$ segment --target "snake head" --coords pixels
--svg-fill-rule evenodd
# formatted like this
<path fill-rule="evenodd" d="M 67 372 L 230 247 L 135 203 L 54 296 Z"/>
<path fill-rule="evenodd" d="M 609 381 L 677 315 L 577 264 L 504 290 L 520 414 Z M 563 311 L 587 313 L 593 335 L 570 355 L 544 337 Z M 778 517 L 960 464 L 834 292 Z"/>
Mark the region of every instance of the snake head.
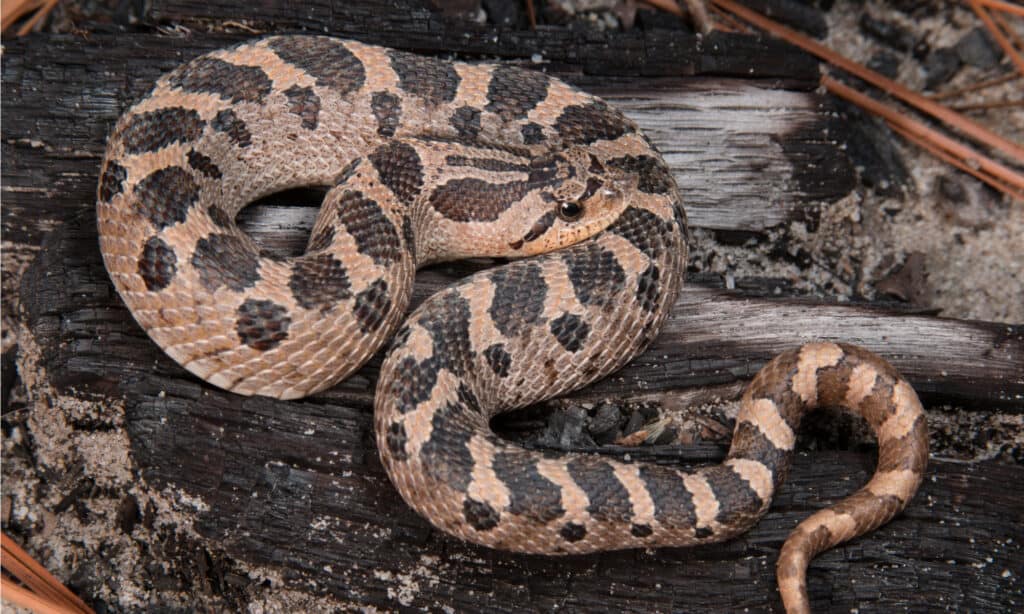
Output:
<path fill-rule="evenodd" d="M 547 252 L 576 244 L 597 234 L 607 228 L 638 196 L 638 175 L 605 165 L 596 155 L 581 147 L 573 147 L 565 151 L 533 161 L 534 168 L 554 168 L 553 175 L 538 192 L 544 204 L 535 208 L 539 214 L 525 232 L 509 243 L 513 257 L 528 256 Z"/>

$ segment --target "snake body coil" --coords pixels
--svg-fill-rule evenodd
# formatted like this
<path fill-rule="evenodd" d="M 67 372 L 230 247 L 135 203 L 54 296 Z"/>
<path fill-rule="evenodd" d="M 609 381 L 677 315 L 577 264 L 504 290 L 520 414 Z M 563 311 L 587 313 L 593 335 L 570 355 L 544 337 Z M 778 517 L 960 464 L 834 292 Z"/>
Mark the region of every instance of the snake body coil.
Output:
<path fill-rule="evenodd" d="M 506 66 L 456 63 L 325 37 L 275 36 L 202 56 L 170 73 L 120 120 L 109 142 L 98 191 L 99 240 L 107 269 L 133 315 L 155 342 L 184 367 L 212 384 L 239 393 L 294 399 L 327 388 L 350 374 L 393 337 L 377 386 L 375 426 L 383 466 L 406 501 L 437 527 L 469 541 L 515 551 L 554 554 L 718 542 L 748 530 L 766 511 L 789 466 L 800 416 L 821 404 L 840 404 L 865 417 L 879 436 L 879 469 L 858 493 L 803 522 L 784 545 L 779 564 L 780 588 L 787 610 L 806 610 L 805 569 L 814 554 L 887 522 L 907 504 L 920 483 L 927 458 L 927 431 L 921 406 L 909 385 L 878 357 L 852 346 L 815 343 L 778 357 L 757 376 L 744 396 L 731 451 L 724 464 L 690 471 L 602 458 L 528 451 L 494 436 L 487 424 L 492 416 L 579 388 L 620 368 L 654 339 L 682 284 L 686 262 L 685 221 L 677 187 L 661 156 L 630 121 L 602 101 L 545 75 Z M 288 188 L 315 185 L 329 187 L 305 254 L 290 259 L 267 256 L 234 224 L 235 213 L 257 198 Z M 430 298 L 403 322 L 417 266 L 472 256 L 530 256 L 467 278 Z"/>

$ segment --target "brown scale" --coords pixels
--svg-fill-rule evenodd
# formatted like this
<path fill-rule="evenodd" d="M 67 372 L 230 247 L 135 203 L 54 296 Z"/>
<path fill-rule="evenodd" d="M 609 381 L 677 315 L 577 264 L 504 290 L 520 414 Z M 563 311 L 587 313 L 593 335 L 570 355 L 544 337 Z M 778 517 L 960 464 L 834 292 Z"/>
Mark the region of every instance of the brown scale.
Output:
<path fill-rule="evenodd" d="M 415 269 L 427 263 L 474 256 L 530 257 L 468 278 L 423 303 L 395 335 L 377 386 L 375 421 L 380 458 L 405 501 L 443 531 L 480 544 L 523 552 L 561 554 L 722 541 L 745 531 L 765 513 L 788 468 L 801 416 L 819 405 L 842 405 L 865 418 L 879 438 L 878 470 L 864 489 L 804 521 L 784 544 L 778 566 L 780 592 L 788 611 L 807 611 L 806 566 L 815 554 L 885 523 L 907 505 L 921 481 L 927 460 L 927 429 L 920 404 L 909 385 L 878 357 L 852 346 L 814 343 L 779 356 L 759 373 L 744 395 L 729 456 L 723 464 L 691 471 L 603 458 L 529 451 L 497 438 L 488 427 L 490 416 L 574 390 L 616 370 L 651 343 L 683 282 L 687 254 L 685 219 L 676 185 L 663 159 L 632 123 L 602 101 L 542 74 L 505 66 L 455 63 L 326 37 L 283 36 L 248 43 L 199 57 L 168 75 L 121 119 L 110 139 L 99 183 L 97 210 L 102 254 L 115 286 L 142 327 L 168 354 L 202 379 L 237 393 L 294 398 L 320 392 L 353 372 L 383 345 L 403 322 Z M 264 195 L 299 186 L 322 186 L 328 190 L 304 256 L 267 258 L 233 221 L 240 208 Z"/>

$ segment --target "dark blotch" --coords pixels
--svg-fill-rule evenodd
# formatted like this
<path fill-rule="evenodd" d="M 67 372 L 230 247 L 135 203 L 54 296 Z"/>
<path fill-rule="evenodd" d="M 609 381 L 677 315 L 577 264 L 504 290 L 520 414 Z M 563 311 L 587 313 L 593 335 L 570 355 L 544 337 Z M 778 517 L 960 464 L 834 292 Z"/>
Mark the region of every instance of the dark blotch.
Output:
<path fill-rule="evenodd" d="M 460 222 L 483 221 L 494 221 L 514 203 L 519 201 L 532 187 L 526 182 L 515 182 L 496 184 L 474 178 L 451 179 L 433 191 L 429 199 L 430 205 L 440 214 L 451 220 Z"/>
<path fill-rule="evenodd" d="M 405 414 L 415 410 L 419 404 L 429 399 L 437 380 L 438 370 L 435 358 L 429 358 L 419 361 L 411 357 L 405 357 L 394 371 L 396 375 L 391 384 L 391 397 L 396 399 L 396 407 L 399 412 Z"/>
<path fill-rule="evenodd" d="M 468 106 L 464 106 L 455 110 L 449 121 L 452 126 L 457 132 L 459 136 L 464 138 L 475 139 L 481 130 L 481 111 L 476 108 Z"/>
<path fill-rule="evenodd" d="M 373 93 L 371 99 L 371 109 L 378 122 L 377 133 L 383 136 L 390 137 L 394 135 L 401 118 L 401 102 L 399 98 L 390 92 L 383 91 Z"/>
<path fill-rule="evenodd" d="M 383 279 L 377 279 L 365 289 L 356 295 L 353 312 L 363 331 L 368 333 L 377 330 L 387 317 L 391 309 L 391 301 L 388 292 L 388 283 Z"/>
<path fill-rule="evenodd" d="M 577 542 L 583 539 L 587 535 L 586 527 L 580 524 L 570 522 L 565 524 L 560 531 L 562 538 L 569 542 Z"/>
<path fill-rule="evenodd" d="M 175 166 L 158 169 L 141 180 L 135 187 L 136 200 L 135 205 L 138 211 L 145 216 L 159 230 L 184 221 L 187 217 L 189 211 L 199 198 L 199 187 L 190 173 L 183 168 Z"/>
<path fill-rule="evenodd" d="M 399 78 L 399 86 L 402 90 L 419 97 L 429 104 L 435 105 L 452 101 L 455 97 L 461 79 L 451 62 L 435 58 L 430 58 L 399 51 L 389 50 L 392 67 Z"/>
<path fill-rule="evenodd" d="M 643 155 L 639 156 L 625 156 L 608 160 L 608 166 L 636 174 L 638 178 L 638 188 L 641 192 L 656 194 L 666 194 L 671 192 L 676 185 L 670 171 L 664 162 L 653 156 Z"/>
<path fill-rule="evenodd" d="M 651 535 L 653 532 L 652 528 L 646 524 L 632 524 L 630 531 L 633 536 L 640 538 L 645 538 Z"/>
<path fill-rule="evenodd" d="M 167 287 L 171 282 L 176 272 L 177 259 L 174 251 L 159 237 L 154 236 L 148 240 L 144 246 L 143 251 L 138 263 L 138 271 L 149 291 L 158 291 Z"/>
<path fill-rule="evenodd" d="M 544 142 L 545 138 L 542 127 L 535 123 L 531 122 L 524 125 L 521 129 L 521 133 L 523 138 L 523 142 L 528 145 L 538 144 Z"/>
<path fill-rule="evenodd" d="M 592 243 L 586 244 L 563 253 L 563 260 L 567 267 L 569 277 L 578 300 L 585 305 L 609 305 L 619 297 L 624 288 L 626 276 L 622 267 L 613 253 Z"/>
<path fill-rule="evenodd" d="M 130 116 L 121 131 L 121 139 L 127 152 L 133 154 L 156 151 L 171 144 L 194 141 L 201 135 L 205 124 L 196 111 L 177 107 L 172 107 Z"/>
<path fill-rule="evenodd" d="M 430 436 L 420 449 L 420 456 L 425 472 L 434 480 L 456 490 L 465 492 L 471 482 L 474 463 L 469 447 L 469 443 L 474 434 L 473 426 L 479 422 L 479 416 L 472 413 L 471 408 L 461 402 L 445 402 L 434 411 L 431 422 L 432 426 Z"/>
<path fill-rule="evenodd" d="M 528 174 L 531 170 L 528 164 L 514 162 L 493 158 L 472 158 L 460 155 L 448 155 L 445 159 L 446 165 L 457 167 L 471 167 L 489 171 L 500 172 L 517 172 Z"/>
<path fill-rule="evenodd" d="M 388 427 L 386 435 L 386 442 L 389 450 L 395 460 L 404 462 L 409 458 L 406 451 L 407 437 L 403 423 L 395 421 L 391 423 Z"/>
<path fill-rule="evenodd" d="M 542 73 L 506 66 L 498 66 L 493 71 L 488 88 L 488 103 L 484 110 L 498 114 L 505 122 L 525 117 L 541 101 L 547 96 L 549 78 Z"/>
<path fill-rule="evenodd" d="M 211 123 L 211 126 L 217 131 L 226 134 L 231 141 L 236 145 L 240 147 L 249 147 L 252 143 L 252 136 L 248 129 L 247 125 L 230 108 L 219 112 Z"/>
<path fill-rule="evenodd" d="M 753 424 L 744 421 L 737 424 L 735 430 L 728 458 L 740 458 L 758 461 L 772 471 L 773 481 L 776 488 L 782 484 L 788 472 L 791 460 L 792 453 L 779 449 Z"/>
<path fill-rule="evenodd" d="M 254 286 L 259 279 L 259 266 L 258 255 L 252 248 L 250 244 L 234 234 L 213 234 L 198 240 L 191 262 L 198 272 L 201 284 L 212 293 L 224 285 L 235 292 Z"/>
<path fill-rule="evenodd" d="M 470 314 L 469 302 L 455 289 L 449 289 L 433 297 L 423 305 L 422 310 L 417 320 L 418 324 L 429 332 L 433 340 L 433 355 L 438 361 L 439 366 L 446 368 L 456 375 L 463 375 L 471 366 L 471 361 L 475 359 L 475 353 L 472 349 L 469 330 Z"/>
<path fill-rule="evenodd" d="M 317 129 L 320 106 L 320 98 L 311 87 L 300 87 L 296 84 L 283 92 L 289 100 L 289 112 L 299 116 L 301 119 L 301 126 L 306 129 L 313 130 Z"/>
<path fill-rule="evenodd" d="M 646 486 L 654 505 L 654 515 L 656 520 L 663 525 L 681 528 L 694 525 L 696 521 L 695 509 L 690 492 L 685 488 L 682 475 L 669 468 L 651 465 L 640 466 L 639 476 Z"/>
<path fill-rule="evenodd" d="M 623 237 L 652 261 L 657 261 L 669 249 L 678 249 L 675 239 L 678 235 L 674 227 L 675 223 L 664 220 L 649 211 L 634 207 L 630 207 L 624 211 L 608 230 Z"/>
<path fill-rule="evenodd" d="M 589 500 L 587 509 L 591 516 L 599 521 L 626 522 L 632 517 L 632 508 L 628 492 L 615 475 L 613 467 L 605 461 L 586 456 L 576 458 L 567 464 L 566 468 L 573 481 L 585 492 Z"/>
<path fill-rule="evenodd" d="M 116 162 L 112 161 L 108 161 L 106 166 L 103 171 L 99 184 L 98 195 L 101 202 L 109 202 L 114 196 L 123 192 L 123 183 L 127 176 L 127 172 L 125 168 Z"/>
<path fill-rule="evenodd" d="M 238 309 L 237 332 L 240 340 L 247 345 L 259 351 L 266 351 L 275 347 L 288 336 L 288 330 L 291 320 L 284 307 L 268 300 L 247 299 Z"/>
<path fill-rule="evenodd" d="M 550 328 L 551 332 L 559 343 L 569 352 L 577 352 L 586 340 L 590 330 L 590 326 L 577 315 L 565 312 L 562 316 L 555 319 L 550 322 Z"/>
<path fill-rule="evenodd" d="M 321 228 L 318 232 L 311 236 L 307 248 L 307 252 L 313 252 L 327 249 L 333 241 L 335 236 L 335 231 L 333 227 L 328 225 Z"/>
<path fill-rule="evenodd" d="M 529 455 L 518 451 L 496 453 L 493 464 L 496 476 L 508 487 L 510 494 L 509 512 L 513 514 L 524 516 L 537 522 L 546 523 L 564 515 L 565 511 L 561 504 L 561 488 L 540 474 L 537 469 L 535 460 Z"/>
<path fill-rule="evenodd" d="M 316 36 L 286 36 L 270 39 L 268 45 L 282 60 L 306 71 L 316 79 L 317 85 L 331 88 L 341 95 L 345 95 L 359 89 L 365 81 L 365 70 L 361 61 L 346 48 L 342 41 L 333 38 Z"/>
<path fill-rule="evenodd" d="M 423 185 L 423 168 L 419 155 L 413 147 L 406 143 L 398 141 L 388 143 L 379 147 L 368 156 L 383 183 L 397 196 L 402 203 L 409 204 L 418 196 Z"/>
<path fill-rule="evenodd" d="M 646 311 L 653 312 L 657 307 L 660 296 L 660 272 L 658 267 L 652 263 L 638 277 L 637 299 L 642 308 Z"/>
<path fill-rule="evenodd" d="M 412 219 L 408 216 L 404 216 L 402 222 L 402 234 L 406 249 L 409 251 L 413 259 L 415 259 L 416 249 L 415 233 L 413 229 Z"/>
<path fill-rule="evenodd" d="M 209 207 L 208 214 L 213 223 L 223 229 L 228 229 L 232 227 L 233 219 L 228 215 L 226 211 L 215 205 Z"/>
<path fill-rule="evenodd" d="M 744 479 L 728 466 L 718 465 L 706 469 L 704 475 L 720 506 L 716 520 L 722 524 L 727 525 L 743 523 L 755 519 L 759 514 L 763 502 L 757 494 Z"/>
<path fill-rule="evenodd" d="M 547 285 L 541 273 L 540 267 L 534 263 L 524 263 L 520 265 L 515 265 L 498 268 L 490 274 L 490 278 L 495 287 L 492 302 L 488 311 L 500 333 L 510 337 L 530 332 L 534 326 L 541 323 L 547 289 Z"/>
<path fill-rule="evenodd" d="M 591 144 L 600 140 L 613 140 L 636 130 L 633 125 L 619 112 L 609 107 L 603 102 L 598 101 L 585 105 L 573 105 L 565 108 L 555 123 L 555 130 L 566 143 Z"/>
<path fill-rule="evenodd" d="M 168 78 L 169 84 L 187 91 L 214 94 L 225 100 L 229 100 L 233 103 L 246 102 L 261 102 L 271 92 L 272 82 L 263 70 L 257 67 L 236 65 L 213 57 L 200 57 L 170 74 Z"/>
<path fill-rule="evenodd" d="M 492 529 L 497 525 L 500 518 L 499 513 L 486 503 L 467 498 L 464 504 L 464 516 L 467 522 L 475 529 L 479 531 L 487 531 Z"/>
<path fill-rule="evenodd" d="M 398 231 L 375 200 L 365 197 L 360 191 L 348 190 L 339 195 L 338 221 L 353 238 L 359 252 L 373 258 L 375 263 L 386 266 L 400 258 L 403 252 Z"/>
<path fill-rule="evenodd" d="M 505 349 L 503 344 L 493 344 L 484 351 L 484 356 L 488 364 L 496 375 L 503 378 L 507 376 L 511 365 L 511 356 Z"/>
<path fill-rule="evenodd" d="M 188 152 L 187 156 L 188 162 L 190 167 L 208 177 L 214 179 L 220 179 L 222 174 L 219 168 L 211 158 L 193 149 Z"/>
<path fill-rule="evenodd" d="M 351 297 L 351 285 L 344 265 L 328 253 L 302 256 L 295 261 L 289 283 L 290 288 L 297 303 L 306 309 L 318 309 L 325 310 L 335 306 L 337 302 Z"/>

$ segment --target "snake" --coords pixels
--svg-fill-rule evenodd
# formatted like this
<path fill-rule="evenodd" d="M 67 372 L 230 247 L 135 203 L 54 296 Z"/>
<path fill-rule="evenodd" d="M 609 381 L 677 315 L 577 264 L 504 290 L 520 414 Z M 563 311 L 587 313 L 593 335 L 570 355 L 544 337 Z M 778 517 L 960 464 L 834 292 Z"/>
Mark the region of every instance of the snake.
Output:
<path fill-rule="evenodd" d="M 800 523 L 782 546 L 777 566 L 779 590 L 787 612 L 809 612 L 805 572 L 814 555 L 887 523 L 909 503 L 922 481 L 928 456 L 926 415 L 913 389 L 886 361 L 862 348 L 835 342 L 811 342 L 768 361 L 743 393 L 729 454 L 720 465 L 684 468 L 553 450 L 528 449 L 495 435 L 489 425 L 493 416 L 562 395 L 613 373 L 648 346 L 659 331 L 684 281 L 688 251 L 686 219 L 676 181 L 658 150 L 633 122 L 602 100 L 541 72 L 499 63 L 464 63 L 324 36 L 290 35 L 257 39 L 199 56 L 159 78 L 151 92 L 120 116 L 108 140 L 96 193 L 100 251 L 114 286 L 142 329 L 167 355 L 202 380 L 232 393 L 294 399 L 317 393 L 345 379 L 379 351 L 385 352 L 374 397 L 374 431 L 383 467 L 404 501 L 438 529 L 463 540 L 507 551 L 559 555 L 632 548 L 674 547 L 725 541 L 750 529 L 765 513 L 789 469 L 801 417 L 818 406 L 841 406 L 866 420 L 878 438 L 877 470 L 861 490 Z M 285 257 L 265 252 L 234 219 L 248 203 L 288 189 L 313 186 L 326 190 L 304 254 Z M 483 257 L 506 261 L 447 286 L 407 315 L 415 271 L 426 264 Z"/>

